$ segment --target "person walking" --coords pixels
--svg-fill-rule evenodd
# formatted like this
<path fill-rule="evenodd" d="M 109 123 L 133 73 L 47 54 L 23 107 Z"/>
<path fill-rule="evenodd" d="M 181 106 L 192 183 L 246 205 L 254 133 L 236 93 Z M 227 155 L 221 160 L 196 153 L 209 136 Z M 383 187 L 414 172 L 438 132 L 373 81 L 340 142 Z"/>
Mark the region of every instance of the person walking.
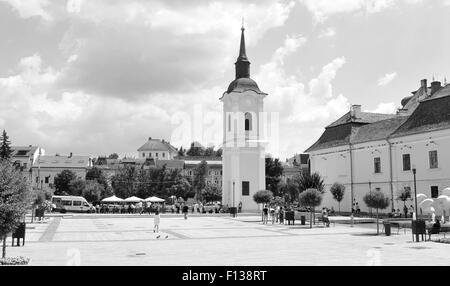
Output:
<path fill-rule="evenodd" d="M 406 205 L 405 204 L 403 209 L 404 213 L 406 219 L 408 216 L 408 209 Z"/>
<path fill-rule="evenodd" d="M 185 205 L 182 207 L 182 211 L 184 215 L 184 219 L 187 220 L 188 211 L 188 207 L 189 206 Z"/>
<path fill-rule="evenodd" d="M 264 205 L 263 210 L 263 224 L 267 224 L 268 218 L 269 209 L 268 209 L 267 205 Z"/>
<path fill-rule="evenodd" d="M 153 232 L 155 233 L 159 233 L 160 216 L 159 212 L 160 211 L 156 210 L 154 216 L 154 225 Z"/>
<path fill-rule="evenodd" d="M 279 222 L 280 224 L 284 224 L 284 214 L 283 207 L 280 207 L 279 214 Z"/>
<path fill-rule="evenodd" d="M 279 219 L 280 208 L 281 210 L 280 206 L 276 206 L 275 211 L 275 219 L 276 221 L 274 222 L 278 223 Z"/>

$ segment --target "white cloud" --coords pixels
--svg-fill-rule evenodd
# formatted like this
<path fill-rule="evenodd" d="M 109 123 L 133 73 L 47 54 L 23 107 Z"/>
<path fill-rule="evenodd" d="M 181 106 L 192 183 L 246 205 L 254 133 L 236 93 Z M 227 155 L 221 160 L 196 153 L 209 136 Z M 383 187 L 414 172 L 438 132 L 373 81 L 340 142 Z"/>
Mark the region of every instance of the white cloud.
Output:
<path fill-rule="evenodd" d="M 391 73 L 388 73 L 386 74 L 382 77 L 378 79 L 378 85 L 381 86 L 385 86 L 392 82 L 397 76 L 397 73 L 395 72 Z"/>
<path fill-rule="evenodd" d="M 319 33 L 318 38 L 331 38 L 335 36 L 336 36 L 336 29 L 333 27 L 329 27 L 323 30 Z"/>
<path fill-rule="evenodd" d="M 20 17 L 24 18 L 28 18 L 36 16 L 42 17 L 42 19 L 49 21 L 53 20 L 52 16 L 46 11 L 46 7 L 51 3 L 47 0 L 0 0 L 0 2 L 4 2 L 7 3 L 19 13 Z"/>
<path fill-rule="evenodd" d="M 265 101 L 265 110 L 269 112 L 279 112 L 279 150 L 273 149 L 269 150 L 274 156 L 287 157 L 305 150 L 320 134 L 325 126 L 348 110 L 349 100 L 341 94 L 335 95 L 332 89 L 332 82 L 336 76 L 338 70 L 342 68 L 345 63 L 345 57 L 338 57 L 323 67 L 318 75 L 305 84 L 295 75 L 290 75 L 285 72 L 284 61 L 306 43 L 306 38 L 299 36 L 288 36 L 281 47 L 274 52 L 271 61 L 261 66 L 258 72 L 254 77 L 261 89 L 269 94 Z"/>
<path fill-rule="evenodd" d="M 315 22 L 323 22 L 331 16 L 336 14 L 345 13 L 359 12 L 368 13 L 376 13 L 399 4 L 403 2 L 407 4 L 416 4 L 421 3 L 424 1 L 422 0 L 357 0 L 297 0 L 301 3 L 312 13 L 314 18 Z"/>
<path fill-rule="evenodd" d="M 365 110 L 365 112 L 379 113 L 390 114 L 394 114 L 396 113 L 398 108 L 394 102 L 390 102 L 388 103 L 381 103 L 373 110 Z"/>

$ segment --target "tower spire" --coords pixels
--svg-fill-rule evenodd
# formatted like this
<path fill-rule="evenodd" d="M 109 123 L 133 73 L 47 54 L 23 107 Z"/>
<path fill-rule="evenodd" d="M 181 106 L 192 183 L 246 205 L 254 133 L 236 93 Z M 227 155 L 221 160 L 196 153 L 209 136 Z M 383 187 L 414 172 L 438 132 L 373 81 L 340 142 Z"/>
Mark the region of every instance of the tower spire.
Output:
<path fill-rule="evenodd" d="M 244 19 L 242 19 L 241 36 L 239 55 L 235 64 L 236 70 L 236 79 L 241 78 L 249 78 L 250 76 L 250 63 L 247 57 L 246 52 L 245 39 L 244 30 L 245 32 L 244 23 Z"/>

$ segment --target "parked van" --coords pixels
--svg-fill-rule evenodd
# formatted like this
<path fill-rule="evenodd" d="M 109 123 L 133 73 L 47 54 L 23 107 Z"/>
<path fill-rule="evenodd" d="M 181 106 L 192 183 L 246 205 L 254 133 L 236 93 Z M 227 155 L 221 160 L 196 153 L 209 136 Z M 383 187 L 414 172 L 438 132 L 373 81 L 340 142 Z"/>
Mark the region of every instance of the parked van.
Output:
<path fill-rule="evenodd" d="M 54 211 L 63 213 L 68 212 L 92 212 L 93 208 L 91 204 L 89 204 L 85 198 L 80 196 L 53 196 L 52 198 L 52 202 L 55 206 Z"/>

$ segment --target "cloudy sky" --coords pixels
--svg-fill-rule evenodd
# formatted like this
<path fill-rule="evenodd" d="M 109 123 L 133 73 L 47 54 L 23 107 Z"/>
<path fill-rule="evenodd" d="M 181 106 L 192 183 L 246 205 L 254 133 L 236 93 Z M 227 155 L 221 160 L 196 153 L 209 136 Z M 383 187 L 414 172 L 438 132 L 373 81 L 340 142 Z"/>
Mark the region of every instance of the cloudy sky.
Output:
<path fill-rule="evenodd" d="M 220 97 L 234 77 L 234 63 L 238 53 L 241 22 L 245 16 L 247 53 L 251 62 L 251 76 L 263 91 L 269 93 L 265 105 L 268 111 L 279 112 L 279 149 L 272 152 L 283 158 L 303 151 L 319 137 L 325 126 L 346 112 L 351 104 L 361 104 L 364 110 L 390 113 L 399 107 L 401 99 L 417 88 L 422 78 L 442 80 L 450 75 L 450 0 L 251 0 L 247 1 L 163 0 L 0 0 L 0 129 L 6 129 L 14 145 L 41 145 L 48 154 L 66 154 L 107 155 L 111 153 L 131 154 L 150 137 L 168 139 L 177 147 L 192 139 L 207 144 L 217 144 L 221 141 Z"/>

